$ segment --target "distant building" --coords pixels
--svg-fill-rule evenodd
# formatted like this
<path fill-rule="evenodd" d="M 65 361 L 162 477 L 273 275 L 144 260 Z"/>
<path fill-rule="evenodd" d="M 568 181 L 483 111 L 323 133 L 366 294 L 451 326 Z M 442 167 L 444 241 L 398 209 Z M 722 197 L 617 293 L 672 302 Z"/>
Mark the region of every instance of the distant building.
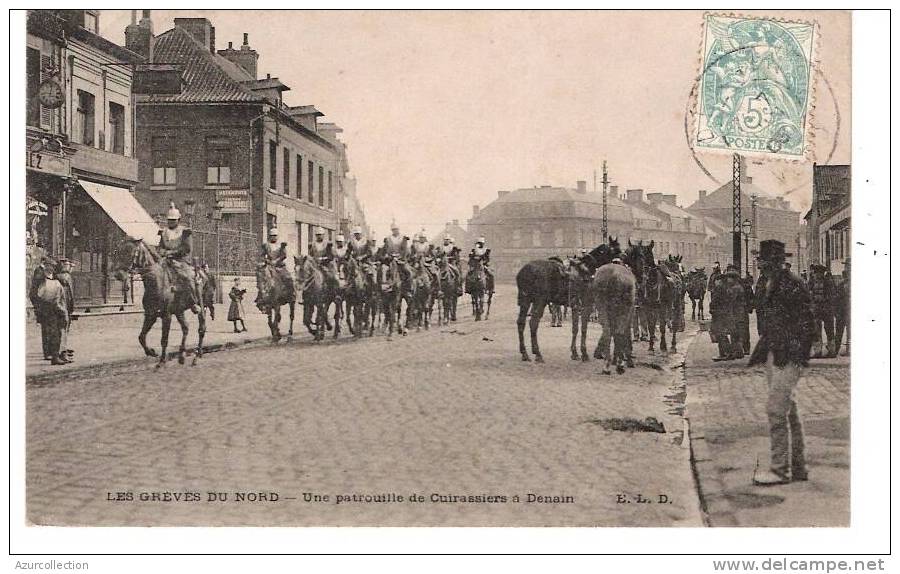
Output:
<path fill-rule="evenodd" d="M 834 274 L 841 274 L 844 268 L 845 262 L 850 256 L 851 248 L 851 171 L 849 165 L 813 165 L 813 184 L 812 205 L 805 217 L 807 227 L 806 232 L 809 262 L 824 264 Z"/>
<path fill-rule="evenodd" d="M 430 237 L 429 242 L 435 245 L 442 244 L 445 235 L 449 235 L 454 241 L 454 243 L 462 249 L 467 249 L 474 245 L 474 241 L 477 237 L 471 237 L 466 229 L 461 226 L 458 218 L 446 223 L 443 229 L 431 238 Z"/>
<path fill-rule="evenodd" d="M 631 207 L 635 225 L 632 233 L 633 239 L 654 240 L 654 253 L 658 259 L 664 259 L 671 255 L 681 255 L 683 264 L 687 268 L 703 265 L 707 259 L 705 253 L 706 229 L 702 219 L 695 214 L 686 211 L 676 205 L 677 196 L 673 194 L 647 193 L 645 201 L 643 189 L 629 189 L 626 193 L 626 203 Z M 651 225 L 646 225 L 645 221 L 655 223 L 655 228 Z"/>
<path fill-rule="evenodd" d="M 750 252 L 758 250 L 759 242 L 765 239 L 776 239 L 785 243 L 788 251 L 795 254 L 792 262 L 796 265 L 800 259 L 806 260 L 805 253 L 800 252 L 803 246 L 800 212 L 793 209 L 788 201 L 781 197 L 776 197 L 754 184 L 752 178 L 746 174 L 746 169 L 742 169 L 741 194 L 741 218 L 752 220 L 752 229 L 749 245 Z M 686 209 L 689 212 L 705 218 L 710 217 L 725 224 L 728 236 L 725 242 L 728 247 L 725 259 L 719 259 L 723 267 L 732 260 L 731 237 L 733 213 L 733 186 L 730 180 L 709 194 L 704 190 L 700 190 L 698 200 Z M 750 263 L 751 271 L 755 273 L 755 260 L 751 255 Z"/>

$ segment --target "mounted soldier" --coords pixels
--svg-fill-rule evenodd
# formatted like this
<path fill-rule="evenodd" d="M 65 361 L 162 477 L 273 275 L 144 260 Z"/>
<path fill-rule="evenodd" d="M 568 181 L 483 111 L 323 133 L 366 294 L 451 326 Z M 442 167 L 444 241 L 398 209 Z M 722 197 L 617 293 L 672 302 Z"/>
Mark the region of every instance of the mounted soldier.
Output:
<path fill-rule="evenodd" d="M 359 226 L 355 226 L 352 231 L 352 235 L 349 242 L 349 249 L 353 257 L 358 260 L 366 258 L 369 254 L 369 245 L 367 240 L 363 237 L 362 228 Z"/>
<path fill-rule="evenodd" d="M 330 259 L 336 262 L 339 266 L 346 262 L 351 253 L 350 249 L 346 243 L 345 238 L 343 234 L 338 234 L 335 238 L 335 243 L 329 246 L 328 255 Z"/>
<path fill-rule="evenodd" d="M 412 254 L 417 257 L 423 257 L 428 255 L 432 248 L 431 244 L 428 242 L 424 233 L 420 232 L 416 237 L 416 241 L 412 245 Z"/>
<path fill-rule="evenodd" d="M 494 278 L 494 274 L 493 270 L 490 266 L 490 249 L 485 247 L 485 237 L 479 237 L 470 253 L 470 257 L 482 262 L 486 275 L 490 278 L 491 282 Z"/>
<path fill-rule="evenodd" d="M 260 267 L 265 268 L 272 278 L 277 280 L 284 285 L 285 290 L 289 292 L 293 291 L 293 280 L 290 273 L 286 268 L 285 261 L 287 259 L 286 242 L 279 242 L 279 232 L 277 227 L 271 227 L 268 233 L 268 241 L 261 246 L 261 254 Z M 256 304 L 259 305 L 263 290 L 258 288 Z"/>
<path fill-rule="evenodd" d="M 399 258 L 406 259 L 408 256 L 408 249 L 409 237 L 401 235 L 398 227 L 396 223 L 392 223 L 391 228 L 391 235 L 385 238 L 384 243 L 385 251 L 386 255 L 392 255 L 396 254 Z"/>
<path fill-rule="evenodd" d="M 316 227 L 314 234 L 315 239 L 308 247 L 308 254 L 316 263 L 320 265 L 328 259 L 328 242 L 324 240 L 325 230 L 321 227 Z"/>
<path fill-rule="evenodd" d="M 172 282 L 180 284 L 189 295 L 191 299 L 190 310 L 196 314 L 200 312 L 201 297 L 199 291 L 196 271 L 193 266 L 191 257 L 192 245 L 191 231 L 180 224 L 181 214 L 172 201 L 166 216 L 167 227 L 159 231 L 160 239 L 158 247 L 159 255 L 163 257 L 165 261 L 164 267 L 170 275 Z"/>

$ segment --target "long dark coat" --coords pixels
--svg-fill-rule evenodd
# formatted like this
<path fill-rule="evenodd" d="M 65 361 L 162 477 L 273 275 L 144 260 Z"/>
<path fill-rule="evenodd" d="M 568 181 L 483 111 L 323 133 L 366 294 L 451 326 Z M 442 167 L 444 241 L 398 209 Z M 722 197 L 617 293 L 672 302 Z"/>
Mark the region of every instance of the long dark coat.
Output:
<path fill-rule="evenodd" d="M 761 325 L 760 338 L 751 355 L 749 365 L 758 365 L 766 363 L 769 350 L 774 354 L 774 364 L 779 367 L 790 363 L 807 366 L 814 333 L 811 298 L 808 288 L 799 277 L 785 270 L 778 270 L 775 275 L 759 285 L 757 296 L 757 311 Z"/>

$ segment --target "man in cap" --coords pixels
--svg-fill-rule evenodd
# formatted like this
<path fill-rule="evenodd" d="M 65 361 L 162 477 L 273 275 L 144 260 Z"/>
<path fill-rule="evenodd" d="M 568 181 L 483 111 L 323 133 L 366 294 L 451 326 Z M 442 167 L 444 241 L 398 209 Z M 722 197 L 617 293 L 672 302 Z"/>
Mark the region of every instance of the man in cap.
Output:
<path fill-rule="evenodd" d="M 391 223 L 391 235 L 385 238 L 384 242 L 386 254 L 391 255 L 395 254 L 401 258 L 406 258 L 408 254 L 408 247 L 409 237 L 405 236 L 401 236 L 398 225 L 395 223 Z"/>
<path fill-rule="evenodd" d="M 60 337 L 59 324 L 61 320 L 60 310 L 40 297 L 38 292 L 44 284 L 55 279 L 56 261 L 45 254 L 32 273 L 29 296 L 36 321 L 41 327 L 42 350 L 44 360 L 49 360 L 53 364 L 64 364 L 68 362 L 65 357 L 60 355 Z"/>
<path fill-rule="evenodd" d="M 350 255 L 350 251 L 348 247 L 345 243 L 345 236 L 342 234 L 338 234 L 335 238 L 335 244 L 328 246 L 330 247 L 328 253 L 329 259 L 335 262 L 339 266 L 346 261 L 347 257 Z"/>
<path fill-rule="evenodd" d="M 167 268 L 175 280 L 189 295 L 191 303 L 190 308 L 195 314 L 199 314 L 201 301 L 195 268 L 193 268 L 191 255 L 192 245 L 191 231 L 180 224 L 181 215 L 174 202 L 170 202 L 170 206 L 166 216 L 167 226 L 159 232 L 160 238 L 158 249 L 159 254 L 165 258 Z"/>
<path fill-rule="evenodd" d="M 767 409 L 771 446 L 771 461 L 769 470 L 755 473 L 753 484 L 764 486 L 807 480 L 807 473 L 802 425 L 793 393 L 803 367 L 807 366 L 812 342 L 812 303 L 808 289 L 799 278 L 784 268 L 785 258 L 792 254 L 786 253 L 784 243 L 772 239 L 761 241 L 758 257 L 761 276 L 756 312 L 762 316 L 760 338 L 753 351 L 748 366 L 765 365 L 768 385 Z"/>
<path fill-rule="evenodd" d="M 74 350 L 70 349 L 68 345 L 68 336 L 74 314 L 74 281 L 71 274 L 74 267 L 74 262 L 64 257 L 59 259 L 59 261 L 56 271 L 56 279 L 62 284 L 65 295 L 67 313 L 64 323 L 61 325 L 60 356 L 69 362 L 74 361 Z"/>
<path fill-rule="evenodd" d="M 316 262 L 320 264 L 327 260 L 328 256 L 328 243 L 324 240 L 325 231 L 321 226 L 315 228 L 314 235 L 315 239 L 308 247 L 308 253 Z"/>
<path fill-rule="evenodd" d="M 835 322 L 834 318 L 836 291 L 833 279 L 825 266 L 820 264 L 812 264 L 811 268 L 812 272 L 808 282 L 813 308 L 814 327 L 813 348 L 813 358 L 819 358 L 823 357 L 822 330 L 824 329 L 826 340 L 824 354 L 829 357 L 835 357 L 838 351 L 836 347 L 834 333 Z"/>

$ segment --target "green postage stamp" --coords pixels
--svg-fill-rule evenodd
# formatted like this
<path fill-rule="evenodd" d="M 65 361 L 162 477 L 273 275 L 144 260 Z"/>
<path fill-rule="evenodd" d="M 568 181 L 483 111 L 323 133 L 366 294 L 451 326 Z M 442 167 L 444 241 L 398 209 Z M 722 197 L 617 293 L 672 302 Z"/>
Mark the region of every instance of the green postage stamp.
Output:
<path fill-rule="evenodd" d="M 817 31 L 815 23 L 729 15 L 704 14 L 702 62 L 697 93 L 694 138 L 696 151 L 716 151 L 791 160 L 805 160 L 810 147 L 810 118 L 814 105 L 814 74 Z"/>

